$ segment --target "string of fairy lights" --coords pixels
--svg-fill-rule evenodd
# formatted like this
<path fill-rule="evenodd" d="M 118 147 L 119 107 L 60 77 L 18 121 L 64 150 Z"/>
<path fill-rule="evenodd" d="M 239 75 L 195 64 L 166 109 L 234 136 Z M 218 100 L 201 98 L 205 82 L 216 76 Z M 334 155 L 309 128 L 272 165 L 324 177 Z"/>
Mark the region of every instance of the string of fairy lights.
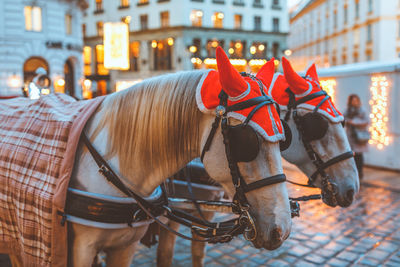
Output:
<path fill-rule="evenodd" d="M 371 139 L 369 140 L 369 144 L 376 145 L 378 149 L 383 149 L 384 147 L 389 145 L 389 140 L 387 124 L 388 122 L 388 95 L 389 83 L 386 76 L 374 76 L 370 78 L 372 83 L 370 89 L 371 95 L 371 99 L 369 102 L 371 109 L 370 117 L 371 123 L 369 130 L 371 134 Z"/>

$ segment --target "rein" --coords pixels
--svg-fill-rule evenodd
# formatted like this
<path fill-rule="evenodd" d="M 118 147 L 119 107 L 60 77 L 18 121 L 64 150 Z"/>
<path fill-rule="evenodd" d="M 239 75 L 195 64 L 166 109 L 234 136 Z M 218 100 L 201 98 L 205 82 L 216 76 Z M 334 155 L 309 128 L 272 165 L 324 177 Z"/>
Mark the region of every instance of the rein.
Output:
<path fill-rule="evenodd" d="M 286 91 L 289 95 L 289 100 L 288 109 L 284 119 L 286 122 L 290 120 L 290 116 L 293 115 L 293 119 L 300 134 L 303 145 L 309 157 L 317 169 L 311 176 L 308 181 L 308 184 L 301 184 L 288 180 L 289 183 L 305 187 L 316 188 L 315 182 L 319 174 L 321 177 L 321 183 L 322 195 L 317 195 L 303 196 L 292 200 L 298 200 L 327 199 L 333 199 L 333 198 L 337 192 L 337 186 L 325 171 L 329 167 L 344 160 L 354 157 L 354 151 L 347 151 L 324 162 L 311 146 L 310 142 L 305 140 L 304 131 L 300 121 L 300 118 L 297 112 L 298 105 L 319 97 L 324 96 L 324 97 L 313 110 L 312 113 L 317 113 L 322 104 L 331 97 L 323 90 L 317 92 L 306 96 L 296 101 L 294 93 L 288 87 Z"/>
<path fill-rule="evenodd" d="M 232 182 L 236 191 L 232 202 L 230 206 L 233 213 L 239 215 L 238 218 L 216 223 L 209 222 L 194 216 L 178 209 L 168 207 L 168 198 L 163 190 L 164 201 L 155 205 L 134 192 L 124 184 L 112 168 L 93 146 L 84 131 L 81 136 L 83 142 L 87 147 L 89 151 L 99 168 L 99 172 L 112 184 L 124 194 L 136 200 L 141 212 L 136 211 L 135 214 L 141 214 L 133 217 L 132 221 L 147 219 L 152 219 L 163 228 L 185 239 L 193 241 L 214 243 L 219 242 L 229 242 L 235 236 L 243 234 L 246 239 L 252 241 L 257 237 L 257 232 L 254 219 L 250 214 L 250 205 L 247 200 L 245 193 L 249 192 L 262 187 L 286 181 L 286 177 L 283 173 L 269 177 L 247 184 L 241 175 L 237 164 L 238 162 L 234 159 L 230 150 L 230 139 L 229 134 L 232 126 L 229 125 L 227 116 L 228 112 L 254 107 L 244 122 L 238 126 L 246 127 L 254 114 L 262 107 L 266 105 L 275 103 L 269 96 L 265 95 L 261 82 L 257 80 L 262 96 L 257 97 L 229 106 L 227 104 L 228 95 L 222 90 L 219 96 L 220 100 L 220 104 L 216 109 L 216 116 L 211 128 L 209 135 L 201 153 L 202 161 L 206 152 L 210 149 L 212 141 L 219 126 L 221 126 L 226 155 L 232 178 Z M 205 239 L 198 239 L 184 235 L 174 230 L 164 223 L 160 221 L 158 217 L 163 215 L 169 219 L 191 228 L 192 232 Z M 253 75 L 248 77 L 256 79 Z M 200 226 L 193 225 L 194 222 Z"/>

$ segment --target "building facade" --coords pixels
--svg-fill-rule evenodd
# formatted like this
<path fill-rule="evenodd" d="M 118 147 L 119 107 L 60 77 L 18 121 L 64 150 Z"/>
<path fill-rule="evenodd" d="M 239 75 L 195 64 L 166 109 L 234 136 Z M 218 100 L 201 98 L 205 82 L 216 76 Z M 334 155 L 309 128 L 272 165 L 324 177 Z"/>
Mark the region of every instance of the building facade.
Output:
<path fill-rule="evenodd" d="M 292 52 L 291 59 L 297 70 L 302 70 L 313 61 L 320 67 L 326 67 L 359 62 L 392 60 L 399 57 L 400 53 L 400 0 L 303 0 L 299 6 L 292 12 L 290 20 L 290 34 L 288 40 L 288 45 Z"/>
<path fill-rule="evenodd" d="M 289 20 L 286 0 L 120 0 L 116 1 L 98 0 L 91 0 L 84 16 L 83 30 L 85 37 L 84 59 L 85 63 L 85 76 L 94 83 L 98 95 L 110 92 L 148 77 L 164 73 L 202 68 L 216 68 L 215 52 L 216 46 L 222 46 L 232 59 L 233 63 L 241 70 L 248 70 L 257 66 L 262 62 L 254 59 L 266 60 L 273 56 L 279 58 L 286 47 L 286 39 L 289 28 Z M 129 25 L 129 46 L 130 68 L 126 70 L 109 70 L 104 67 L 104 54 L 103 37 L 104 31 L 103 27 L 106 22 L 122 22 Z"/>
<path fill-rule="evenodd" d="M 76 97 L 81 98 L 81 85 L 83 70 L 83 61 L 82 57 L 83 41 L 81 28 L 82 10 L 88 6 L 84 0 L 0 0 L 0 96 L 21 95 L 23 87 L 30 82 L 35 75 L 36 70 L 41 67 L 45 70 L 57 92 L 64 92 Z"/>

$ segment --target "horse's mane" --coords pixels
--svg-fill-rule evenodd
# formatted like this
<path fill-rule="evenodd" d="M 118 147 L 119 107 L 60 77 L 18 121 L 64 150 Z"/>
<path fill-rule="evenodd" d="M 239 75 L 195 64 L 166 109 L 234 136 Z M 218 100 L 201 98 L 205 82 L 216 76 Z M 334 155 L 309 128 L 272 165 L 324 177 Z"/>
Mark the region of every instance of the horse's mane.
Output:
<path fill-rule="evenodd" d="M 166 166 L 179 168 L 178 162 L 191 160 L 194 150 L 199 148 L 199 126 L 201 113 L 197 107 L 195 96 L 197 86 L 205 72 L 201 71 L 191 71 L 165 75 L 146 80 L 128 89 L 111 95 L 105 99 L 102 107 L 105 117 L 96 129 L 109 128 L 109 138 L 107 146 L 107 158 L 118 156 L 120 164 L 120 171 L 122 175 L 127 176 L 135 172 L 133 163 L 139 160 L 144 164 L 152 166 Z"/>

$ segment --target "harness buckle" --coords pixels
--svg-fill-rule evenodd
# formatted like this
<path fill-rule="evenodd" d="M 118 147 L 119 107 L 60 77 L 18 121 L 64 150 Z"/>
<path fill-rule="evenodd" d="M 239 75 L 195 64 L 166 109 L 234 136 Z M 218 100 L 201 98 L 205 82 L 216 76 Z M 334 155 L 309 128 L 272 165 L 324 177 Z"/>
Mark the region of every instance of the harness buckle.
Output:
<path fill-rule="evenodd" d="M 247 210 L 242 209 L 242 213 L 240 215 L 239 219 L 239 223 L 240 225 L 245 227 L 243 235 L 247 241 L 253 241 L 255 240 L 257 236 L 257 232 L 254 220 L 251 216 L 247 208 Z"/>
<path fill-rule="evenodd" d="M 216 116 L 219 117 L 223 117 L 221 116 L 225 115 L 226 111 L 226 108 L 222 105 L 218 105 L 215 110 Z"/>

